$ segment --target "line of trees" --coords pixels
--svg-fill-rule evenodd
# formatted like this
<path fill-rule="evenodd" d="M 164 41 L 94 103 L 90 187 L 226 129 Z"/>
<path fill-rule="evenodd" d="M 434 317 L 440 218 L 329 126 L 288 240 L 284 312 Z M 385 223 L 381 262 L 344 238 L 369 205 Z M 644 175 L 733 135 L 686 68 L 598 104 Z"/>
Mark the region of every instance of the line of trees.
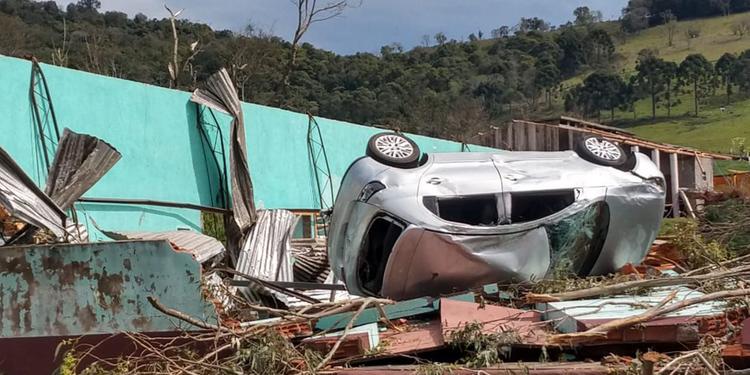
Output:
<path fill-rule="evenodd" d="M 700 54 L 690 54 L 679 64 L 659 58 L 653 50 L 644 50 L 639 53 L 635 73 L 627 81 L 617 74 L 602 72 L 595 72 L 588 76 L 585 80 L 567 93 L 565 102 L 566 110 L 578 113 L 588 117 L 600 117 L 601 111 L 609 111 L 612 120 L 616 109 L 635 111 L 635 102 L 645 98 L 650 100 L 652 118 L 656 118 L 657 107 L 661 106 L 667 109 L 667 116 L 671 116 L 673 107 L 679 103 L 678 95 L 690 93 L 692 97 L 694 115 L 698 116 L 700 112 L 700 105 L 713 95 L 719 87 L 723 86 L 726 91 L 726 104 L 730 103 L 732 94 L 737 90 L 750 95 L 750 49 L 738 55 L 727 53 L 713 64 Z"/>
<path fill-rule="evenodd" d="M 360 123 L 382 125 L 460 140 L 510 116 L 527 117 L 546 109 L 562 96 L 561 81 L 588 70 L 610 68 L 616 59 L 614 42 L 610 34 L 598 25 L 601 14 L 586 8 L 576 9 L 575 22 L 547 33 L 551 25 L 539 18 L 523 18 L 517 26 L 496 31 L 498 39 L 464 42 L 449 39 L 443 32 L 423 39 L 424 45 L 408 51 L 396 43 L 385 46 L 377 53 L 359 53 L 344 57 L 305 43 L 300 34 L 313 22 L 342 12 L 344 1 L 318 2 L 332 5 L 328 13 L 318 13 L 304 6 L 304 0 L 296 0 L 289 10 L 289 17 L 301 20 L 299 30 L 289 42 L 251 26 L 241 32 L 215 31 L 206 25 L 187 21 L 177 16 L 190 17 L 190 9 L 163 14 L 169 18 L 151 19 L 140 13 L 132 19 L 122 12 L 100 12 L 97 0 L 80 0 L 62 9 L 54 1 L 0 0 L 0 53 L 19 57 L 34 55 L 44 62 L 147 83 L 189 90 L 219 68 L 227 67 L 244 100 Z"/>
<path fill-rule="evenodd" d="M 629 0 L 627 6 L 623 9 L 621 23 L 623 30 L 630 32 L 636 32 L 652 26 L 664 24 L 673 20 L 681 20 L 708 17 L 750 11 L 750 0 Z"/>

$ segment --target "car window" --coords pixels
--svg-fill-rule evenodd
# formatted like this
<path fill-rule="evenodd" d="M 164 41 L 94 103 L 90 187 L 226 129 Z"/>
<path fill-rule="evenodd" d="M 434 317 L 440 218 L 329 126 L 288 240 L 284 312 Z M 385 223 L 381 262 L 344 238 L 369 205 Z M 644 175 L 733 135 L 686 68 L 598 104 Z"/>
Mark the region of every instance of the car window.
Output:
<path fill-rule="evenodd" d="M 533 221 L 546 217 L 561 211 L 575 202 L 575 192 L 571 189 L 565 190 L 542 191 L 534 192 L 511 193 L 510 213 L 511 223 L 521 223 Z"/>
<path fill-rule="evenodd" d="M 585 209 L 546 227 L 550 245 L 550 273 L 559 276 L 585 276 L 590 273 L 601 252 L 607 234 L 609 223 L 609 208 L 605 202 L 596 202 Z"/>
<path fill-rule="evenodd" d="M 363 241 L 363 247 L 359 257 L 357 273 L 358 279 L 361 286 L 364 290 L 374 295 L 379 293 L 382 286 L 385 269 L 391 253 L 396 242 L 404 230 L 404 226 L 393 219 L 385 216 L 377 217 L 373 220 Z"/>

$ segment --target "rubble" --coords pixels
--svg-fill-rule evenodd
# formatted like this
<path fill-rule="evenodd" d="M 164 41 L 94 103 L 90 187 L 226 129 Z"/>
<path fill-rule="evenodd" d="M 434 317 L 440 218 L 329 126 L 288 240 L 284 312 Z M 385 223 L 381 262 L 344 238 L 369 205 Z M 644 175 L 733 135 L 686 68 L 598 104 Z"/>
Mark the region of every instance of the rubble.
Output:
<path fill-rule="evenodd" d="M 441 294 L 414 288 L 401 301 L 349 294 L 352 289 L 333 277 L 324 237 L 293 239 L 298 216 L 287 210 L 256 209 L 249 172 L 241 103 L 225 70 L 207 80 L 207 89 L 196 90 L 191 101 L 232 115 L 230 150 L 231 193 L 232 209 L 213 207 L 222 217 L 227 236 L 224 243 L 207 234 L 187 230 L 137 231 L 93 226 L 112 241 L 88 244 L 88 234 L 76 218 L 76 202 L 122 158 L 108 142 L 65 129 L 43 190 L 0 148 L 0 252 L 1 336 L 18 340 L 0 370 L 27 373 L 30 365 L 49 373 L 53 364 L 61 373 L 238 374 L 405 374 L 504 374 L 719 373 L 750 368 L 750 263 L 744 231 L 746 200 L 711 202 L 692 219 L 672 226 L 670 232 L 655 241 L 644 261 L 603 276 L 585 276 L 566 267 L 552 268 L 545 279 L 497 283 Z M 556 223 L 529 224 L 541 244 L 556 236 L 562 250 L 590 240 L 578 238 L 599 224 L 599 208 L 585 220 L 565 222 L 564 228 L 539 229 Z M 451 262 L 427 245 L 420 253 L 418 274 L 399 272 L 405 284 L 438 277 L 428 266 L 433 260 L 448 270 L 470 263 Z M 49 362 L 28 364 L 19 353 L 32 348 L 55 359 Z M 520 240 L 506 243 L 508 251 L 527 250 L 534 243 Z M 571 257 L 566 250 L 554 254 L 560 264 Z M 407 228 L 417 238 L 430 235 Z M 463 275 L 478 271 L 469 268 L 459 270 Z"/>

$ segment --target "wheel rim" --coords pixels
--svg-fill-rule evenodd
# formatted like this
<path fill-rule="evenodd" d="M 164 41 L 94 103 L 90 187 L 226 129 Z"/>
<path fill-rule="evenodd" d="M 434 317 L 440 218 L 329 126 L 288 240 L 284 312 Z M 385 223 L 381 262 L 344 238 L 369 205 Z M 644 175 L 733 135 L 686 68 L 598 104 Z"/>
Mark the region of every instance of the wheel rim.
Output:
<path fill-rule="evenodd" d="M 585 140 L 585 145 L 588 151 L 600 158 L 611 161 L 617 160 L 621 158 L 622 154 L 619 147 L 613 143 L 607 140 L 595 138 L 589 138 Z"/>
<path fill-rule="evenodd" d="M 384 135 L 377 138 L 375 142 L 375 148 L 381 153 L 389 157 L 399 159 L 404 159 L 413 155 L 414 149 L 412 145 L 403 137 L 396 135 Z"/>

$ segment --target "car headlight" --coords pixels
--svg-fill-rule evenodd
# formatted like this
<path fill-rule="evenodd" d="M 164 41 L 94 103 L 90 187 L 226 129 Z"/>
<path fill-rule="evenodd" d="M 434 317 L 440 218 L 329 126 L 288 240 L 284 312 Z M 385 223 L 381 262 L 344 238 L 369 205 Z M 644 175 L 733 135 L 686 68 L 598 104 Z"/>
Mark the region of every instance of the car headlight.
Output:
<path fill-rule="evenodd" d="M 660 177 L 654 177 L 646 179 L 646 181 L 657 187 L 663 192 L 666 188 L 666 184 L 664 179 Z"/>
<path fill-rule="evenodd" d="M 376 193 L 386 188 L 384 184 L 379 182 L 375 181 L 367 184 L 362 190 L 357 200 L 361 202 L 366 202 Z"/>

